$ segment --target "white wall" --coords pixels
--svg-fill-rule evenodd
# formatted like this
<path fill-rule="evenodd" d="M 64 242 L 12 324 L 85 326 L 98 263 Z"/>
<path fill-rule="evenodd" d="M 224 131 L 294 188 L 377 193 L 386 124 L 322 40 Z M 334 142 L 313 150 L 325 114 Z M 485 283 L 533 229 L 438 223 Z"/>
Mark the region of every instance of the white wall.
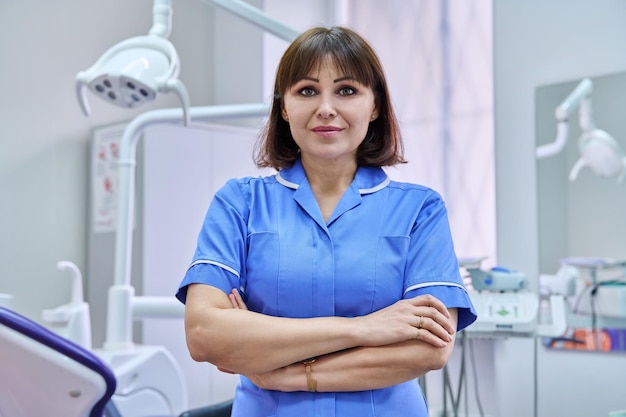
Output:
<path fill-rule="evenodd" d="M 535 141 L 534 96 L 535 88 L 542 85 L 626 70 L 626 2 L 619 0 L 588 1 L 584 0 L 532 0 L 521 2 L 513 0 L 496 0 L 494 4 L 494 42 L 496 185 L 498 258 L 501 263 L 526 272 L 536 282 L 538 270 L 538 232 L 535 164 L 534 153 Z M 575 417 L 606 416 L 610 410 L 626 408 L 624 394 L 626 364 L 622 357 L 569 352 L 547 352 L 538 346 L 537 365 L 539 369 L 537 385 L 538 413 L 534 414 L 533 347 L 532 341 L 510 340 L 497 344 L 494 358 L 500 415 L 512 417 L 548 417 L 564 415 Z"/>

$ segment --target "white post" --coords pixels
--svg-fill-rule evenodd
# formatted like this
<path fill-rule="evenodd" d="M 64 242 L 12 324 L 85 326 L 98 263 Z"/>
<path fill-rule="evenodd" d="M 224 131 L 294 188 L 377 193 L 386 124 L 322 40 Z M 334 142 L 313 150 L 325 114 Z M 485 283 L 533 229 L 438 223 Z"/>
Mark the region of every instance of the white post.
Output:
<path fill-rule="evenodd" d="M 148 304 L 138 301 L 140 297 L 134 297 L 134 289 L 131 285 L 131 267 L 133 236 L 132 222 L 134 213 L 136 153 L 137 144 L 143 130 L 152 125 L 165 124 L 180 124 L 183 118 L 183 110 L 176 108 L 149 111 L 141 114 L 133 119 L 124 130 L 120 146 L 119 173 L 119 193 L 115 256 L 114 281 L 109 293 L 105 349 L 132 347 L 132 338 L 133 304 L 138 303 L 137 311 L 145 311 Z M 193 121 L 210 121 L 218 119 L 226 119 L 267 116 L 269 108 L 265 103 L 251 104 L 193 107 L 188 110 Z M 176 317 L 180 317 L 180 311 L 171 308 L 171 300 L 163 303 L 162 307 Z M 152 306 L 156 305 L 153 297 Z M 197 124 L 200 128 L 203 124 Z M 154 310 L 150 314 L 156 314 Z"/>

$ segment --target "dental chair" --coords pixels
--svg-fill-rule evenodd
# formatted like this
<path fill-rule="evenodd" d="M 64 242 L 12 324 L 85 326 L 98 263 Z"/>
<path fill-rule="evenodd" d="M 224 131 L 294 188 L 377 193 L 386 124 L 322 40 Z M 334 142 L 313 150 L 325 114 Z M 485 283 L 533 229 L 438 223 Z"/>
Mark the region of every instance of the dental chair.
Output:
<path fill-rule="evenodd" d="M 111 399 L 116 390 L 116 378 L 112 370 L 98 357 L 90 351 L 35 322 L 11 310 L 0 307 L 0 417 L 40 417 L 44 416 L 65 417 L 124 417 L 118 411 Z M 184 412 L 179 417 L 227 417 L 231 416 L 232 400 L 221 403 Z M 145 416 L 149 417 L 172 417 L 170 416 Z"/>

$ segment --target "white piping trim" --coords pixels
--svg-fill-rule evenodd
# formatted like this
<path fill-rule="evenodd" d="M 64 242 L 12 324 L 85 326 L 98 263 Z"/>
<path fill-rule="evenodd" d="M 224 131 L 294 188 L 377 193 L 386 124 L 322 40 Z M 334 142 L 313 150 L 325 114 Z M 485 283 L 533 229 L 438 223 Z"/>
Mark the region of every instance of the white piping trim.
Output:
<path fill-rule="evenodd" d="M 299 188 L 299 184 L 287 181 L 280 175 L 280 173 L 279 171 L 276 175 L 277 182 L 289 188 L 296 189 L 298 189 Z"/>
<path fill-rule="evenodd" d="M 189 268 L 199 264 L 209 264 L 217 266 L 229 272 L 230 272 L 239 278 L 240 278 L 240 276 L 238 272 L 234 269 L 222 263 L 216 262 L 217 261 L 203 260 L 197 260 L 190 265 Z"/>
<path fill-rule="evenodd" d="M 381 183 L 373 187 L 364 189 L 359 189 L 359 193 L 362 195 L 364 194 L 368 194 L 376 192 L 386 187 L 391 181 L 390 177 L 386 177 L 386 179 Z M 288 181 L 281 176 L 279 171 L 276 175 L 277 182 L 289 188 L 295 189 L 299 189 L 299 184 Z"/>
<path fill-rule="evenodd" d="M 383 182 L 374 187 L 365 189 L 359 189 L 359 193 L 362 195 L 376 192 L 386 187 L 391 181 L 389 177 L 387 177 Z"/>
<path fill-rule="evenodd" d="M 404 295 L 405 294 L 410 291 L 417 289 L 434 286 L 447 286 L 458 287 L 464 290 L 465 291 L 467 291 L 465 287 L 464 286 L 460 284 L 443 281 L 436 282 L 435 280 L 435 282 L 431 282 L 419 284 L 416 284 L 409 287 L 404 291 Z"/>

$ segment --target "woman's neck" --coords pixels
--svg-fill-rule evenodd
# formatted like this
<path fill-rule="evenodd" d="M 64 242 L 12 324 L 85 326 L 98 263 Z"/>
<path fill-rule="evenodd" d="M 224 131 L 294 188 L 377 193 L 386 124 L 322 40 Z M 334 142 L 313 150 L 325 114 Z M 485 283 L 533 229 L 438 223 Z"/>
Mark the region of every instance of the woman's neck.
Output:
<path fill-rule="evenodd" d="M 312 163 L 303 159 L 302 162 L 309 183 L 320 208 L 324 220 L 328 221 L 340 199 L 353 181 L 357 168 L 356 162 L 352 163 L 344 163 L 338 164 L 331 161 L 322 163 Z"/>
<path fill-rule="evenodd" d="M 330 195 L 338 193 L 342 195 L 352 182 L 358 167 L 355 161 L 337 163 L 336 161 L 324 161 L 320 162 L 308 160 L 303 157 L 302 164 L 307 176 L 308 182 L 315 193 L 330 194 Z"/>

